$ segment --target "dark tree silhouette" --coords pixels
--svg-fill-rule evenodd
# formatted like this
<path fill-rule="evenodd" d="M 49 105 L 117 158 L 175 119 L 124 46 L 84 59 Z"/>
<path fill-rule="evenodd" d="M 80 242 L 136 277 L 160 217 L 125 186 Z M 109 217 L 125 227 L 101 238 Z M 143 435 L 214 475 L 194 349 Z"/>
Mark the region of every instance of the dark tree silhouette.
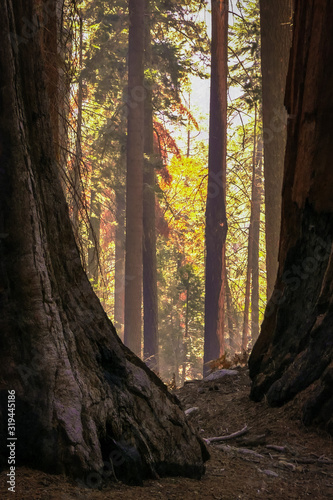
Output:
<path fill-rule="evenodd" d="M 227 57 L 228 23 L 228 0 L 212 0 L 212 28 L 211 71 L 209 159 L 208 170 L 208 188 L 206 206 L 206 228 L 205 235 L 206 243 L 205 314 L 204 361 L 204 374 L 208 371 L 207 362 L 215 359 L 222 355 L 224 350 L 224 307 L 225 285 L 225 242 L 227 231 L 225 200 L 226 154 L 227 106 Z"/>
<path fill-rule="evenodd" d="M 143 206 L 143 176 L 144 154 L 144 45 L 145 31 L 144 22 L 145 0 L 129 0 L 129 35 L 128 58 L 128 114 L 127 137 L 127 164 L 126 187 L 126 229 L 125 252 L 125 282 L 124 329 L 124 342 L 136 355 L 141 356 L 142 328 L 142 272 Z"/>
<path fill-rule="evenodd" d="M 153 112 L 153 98 L 151 86 L 151 82 L 146 82 L 146 96 L 144 104 L 144 151 L 145 155 L 143 179 L 143 294 L 144 316 L 144 356 L 143 358 L 150 368 L 157 372 L 159 367 L 158 350 L 158 304 L 157 281 L 156 238 L 155 195 L 156 182 L 155 175 L 155 168 L 153 159 L 154 147 Z M 145 0 L 145 64 L 148 71 L 152 65 L 151 15 L 150 0 Z"/>
<path fill-rule="evenodd" d="M 264 320 L 259 338 L 250 357 L 250 374 L 253 380 L 251 396 L 259 401 L 266 394 L 269 404 L 280 405 L 294 398 L 302 404 L 303 421 L 307 424 L 312 422 L 324 424 L 329 431 L 333 432 L 333 256 L 332 248 L 333 230 L 333 176 L 332 161 L 333 105 L 333 4 L 327 0 L 311 0 L 304 2 L 297 0 L 295 7 L 294 30 L 286 93 L 286 103 L 289 116 L 283 190 L 282 217 L 278 276 L 273 294 L 267 306 Z"/>

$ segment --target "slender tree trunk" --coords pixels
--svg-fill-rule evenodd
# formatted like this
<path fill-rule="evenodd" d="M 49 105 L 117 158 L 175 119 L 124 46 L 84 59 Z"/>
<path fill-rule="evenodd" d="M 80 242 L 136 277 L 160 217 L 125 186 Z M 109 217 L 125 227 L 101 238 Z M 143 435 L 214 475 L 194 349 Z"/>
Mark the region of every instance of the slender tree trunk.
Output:
<path fill-rule="evenodd" d="M 191 135 L 190 122 L 190 118 L 188 118 L 188 122 L 187 139 L 187 150 L 186 157 L 188 158 L 190 157 L 191 145 Z M 191 94 L 189 91 L 188 104 L 188 108 L 190 112 L 191 102 Z"/>
<path fill-rule="evenodd" d="M 80 16 L 79 25 L 80 25 L 79 32 L 79 73 L 77 99 L 77 123 L 76 138 L 75 157 L 72 176 L 73 206 L 72 220 L 75 234 L 78 239 L 79 234 L 79 217 L 81 197 L 81 173 L 82 151 L 82 105 L 83 101 L 82 88 L 82 79 L 83 45 L 83 26 L 82 19 Z"/>
<path fill-rule="evenodd" d="M 100 485 L 107 463 L 108 471 L 116 469 L 116 478 L 126 481 L 142 482 L 143 478 L 176 473 L 199 477 L 203 472 L 203 460 L 207 459 L 207 453 L 202 442 L 190 427 L 176 400 L 153 372 L 122 344 L 101 306 L 83 270 L 60 181 L 53 145 L 47 96 L 45 90 L 43 57 L 41 51 L 41 33 L 37 29 L 33 36 L 27 37 L 27 21 L 39 15 L 39 5 L 30 0 L 20 1 L 4 0 L 0 18 L 0 281 L 0 412 L 7 415 L 8 390 L 15 391 L 16 411 L 16 463 L 69 474 L 90 484 Z M 8 442 L 7 427 L 0 426 L 0 442 Z M 2 446 L 0 459 L 7 462 L 7 448 Z"/>
<path fill-rule="evenodd" d="M 253 214 L 252 221 L 252 225 L 253 229 L 252 234 L 252 264 L 251 262 L 252 278 L 251 305 L 251 330 L 252 346 L 257 339 L 259 334 L 259 252 L 260 230 L 260 219 L 261 197 L 262 145 L 262 139 L 259 135 L 257 145 L 256 158 L 253 171 L 254 181 L 253 190 L 252 207 Z"/>
<path fill-rule="evenodd" d="M 256 170 L 257 148 L 257 106 L 255 106 L 254 139 L 252 163 L 252 179 L 251 202 L 251 209 L 249 229 L 248 240 L 248 250 L 247 269 L 245 290 L 244 309 L 244 315 L 242 337 L 242 350 L 246 352 L 249 336 L 249 314 L 250 308 L 251 286 L 252 266 L 253 262 L 254 240 L 254 216 L 255 218 L 254 202 L 256 194 Z"/>
<path fill-rule="evenodd" d="M 206 226 L 205 237 L 206 241 L 205 316 L 204 361 L 204 374 L 208 371 L 208 362 L 221 356 L 224 350 L 224 312 L 225 242 L 227 231 L 227 225 L 225 205 L 226 149 L 227 117 L 227 53 L 228 31 L 228 0 L 212 0 L 212 7 L 211 87 L 210 104 L 210 125 L 208 179 L 208 187 L 206 207 Z"/>
<path fill-rule="evenodd" d="M 186 290 L 186 295 L 185 316 L 185 326 L 183 344 L 183 350 L 182 348 L 183 355 L 182 376 L 182 380 L 181 385 L 183 386 L 185 382 L 186 377 L 187 355 L 188 330 L 189 320 L 189 303 L 190 287 L 190 283 L 188 282 Z"/>
<path fill-rule="evenodd" d="M 93 188 L 91 189 L 90 206 L 90 218 L 89 235 L 88 258 L 88 268 L 87 266 L 88 275 L 94 285 L 98 285 L 99 265 L 100 234 L 100 229 L 101 207 L 100 203 L 97 198 L 97 191 Z"/>
<path fill-rule="evenodd" d="M 269 299 L 273 291 L 278 265 L 278 249 L 280 232 L 282 190 L 283 167 L 285 154 L 287 114 L 284 105 L 284 98 L 291 39 L 291 25 L 293 0 L 260 0 L 261 38 L 262 82 L 263 106 L 264 170 L 265 182 L 266 259 L 267 277 L 267 298 Z"/>
<path fill-rule="evenodd" d="M 43 44 L 43 50 L 45 69 L 46 78 L 45 78 L 48 97 L 49 97 L 49 105 L 52 131 L 54 146 L 57 158 L 59 157 L 59 75 L 58 37 L 58 25 L 57 6 L 58 0 L 53 0 L 48 2 L 48 9 L 50 9 L 50 14 L 46 17 L 44 12 L 45 26 Z"/>
<path fill-rule="evenodd" d="M 144 41 L 145 34 L 144 23 L 145 0 L 129 0 L 129 22 L 128 81 L 128 119 L 127 152 L 126 201 L 126 213 L 125 274 L 127 281 L 125 288 L 125 314 L 124 337 L 125 344 L 136 354 L 141 356 L 142 316 L 142 267 L 143 263 L 142 252 L 143 226 L 143 195 L 144 121 Z"/>
<path fill-rule="evenodd" d="M 289 116 L 283 186 L 282 222 L 279 252 L 279 270 L 274 292 L 267 306 L 261 332 L 250 357 L 250 374 L 253 380 L 251 395 L 256 399 L 267 398 L 268 404 L 281 405 L 294 398 L 305 423 L 323 423 L 329 432 L 333 433 L 333 393 L 332 389 L 333 371 L 333 346 L 332 335 L 333 313 L 333 253 L 332 249 L 333 233 L 333 171 L 332 167 L 333 101 L 333 38 L 333 3 L 327 0 L 309 0 L 305 2 L 296 0 L 293 41 L 287 82 L 286 101 Z"/>
<path fill-rule="evenodd" d="M 150 368 L 158 373 L 158 305 L 157 282 L 156 239 L 155 204 L 155 188 L 156 182 L 153 158 L 154 148 L 153 123 L 153 108 L 151 82 L 148 81 L 146 87 L 146 94 L 144 106 L 145 120 L 144 127 L 145 133 L 144 142 L 145 164 L 144 162 L 143 189 L 143 294 L 144 316 L 144 359 Z M 150 9 L 149 0 L 146 0 L 145 47 L 145 61 L 147 69 L 151 68 L 152 60 Z"/>
<path fill-rule="evenodd" d="M 242 340 L 242 350 L 246 351 L 248 343 L 249 333 L 249 315 L 250 305 L 251 283 L 251 270 L 252 252 L 253 248 L 252 243 L 252 234 L 253 230 L 252 219 L 252 214 L 251 217 L 249 229 L 248 242 L 248 260 L 247 265 L 246 284 L 245 288 L 244 309 L 243 321 Z"/>
<path fill-rule="evenodd" d="M 56 149 L 57 159 L 59 162 L 61 178 L 64 193 L 67 193 L 66 179 L 68 167 L 68 144 L 69 140 L 68 133 L 68 119 L 70 112 L 71 75 L 68 66 L 67 60 L 71 60 L 71 58 L 68 54 L 68 51 L 72 52 L 72 44 L 67 44 L 67 36 L 65 35 L 64 24 L 66 22 L 66 18 L 64 15 L 64 5 L 63 0 L 56 0 L 57 10 L 58 40 L 58 103 L 57 110 L 59 127 L 58 138 L 58 149 Z"/>
<path fill-rule="evenodd" d="M 183 339 L 183 334 L 181 326 L 180 315 L 178 311 L 176 311 L 176 322 L 175 320 L 176 328 L 176 341 L 177 339 L 176 348 L 176 376 L 175 378 L 176 382 L 176 386 L 180 386 L 181 384 L 180 372 L 180 368 L 182 365 L 182 359 Z"/>
<path fill-rule="evenodd" d="M 123 340 L 124 332 L 124 312 L 125 284 L 125 211 L 126 207 L 125 196 L 125 186 L 122 185 L 121 179 L 123 174 L 122 169 L 122 161 L 120 160 L 120 166 L 118 178 L 118 184 L 115 191 L 116 209 L 116 219 L 115 242 L 115 276 L 114 280 L 115 284 L 114 313 L 114 325 L 120 338 Z"/>
<path fill-rule="evenodd" d="M 178 311 L 177 310 L 175 302 L 171 310 L 170 325 L 171 326 L 172 338 L 175 338 L 175 342 L 173 347 L 174 357 L 174 371 L 176 388 L 180 386 L 179 374 L 180 362 L 181 364 L 180 358 L 180 354 L 182 345 L 181 340 L 181 333 L 180 335 L 181 330 Z"/>
<path fill-rule="evenodd" d="M 178 358 L 178 349 L 176 344 L 174 344 L 173 347 L 173 354 L 174 354 L 173 358 L 174 376 L 176 388 L 179 384 L 178 383 L 178 369 L 179 365 Z M 174 318 L 174 314 L 173 314 L 175 309 L 172 306 L 170 313 L 170 324 L 172 337 L 173 339 L 176 334 L 176 340 L 177 338 L 178 332 L 175 331 Z"/>
<path fill-rule="evenodd" d="M 232 297 L 227 274 L 226 270 L 226 276 L 225 280 L 226 288 L 226 309 L 227 321 L 229 337 L 229 347 L 231 353 L 235 353 L 237 350 L 236 334 L 235 330 L 234 315 L 232 300 Z"/>

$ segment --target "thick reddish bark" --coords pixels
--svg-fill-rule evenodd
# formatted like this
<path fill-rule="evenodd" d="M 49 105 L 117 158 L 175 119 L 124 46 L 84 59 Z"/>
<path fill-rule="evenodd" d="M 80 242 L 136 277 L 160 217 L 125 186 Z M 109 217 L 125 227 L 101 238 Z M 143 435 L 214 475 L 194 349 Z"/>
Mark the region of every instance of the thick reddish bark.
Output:
<path fill-rule="evenodd" d="M 227 231 L 227 225 L 225 203 L 226 153 L 227 113 L 227 52 L 228 30 L 228 0 L 212 0 L 212 36 L 211 59 L 210 127 L 208 177 L 208 186 L 206 208 L 206 226 L 205 237 L 206 241 L 205 316 L 204 361 L 204 373 L 208 370 L 207 362 L 222 356 L 224 349 L 224 305 L 225 283 L 225 242 Z"/>
<path fill-rule="evenodd" d="M 298 399 L 302 404 L 302 416 L 305 423 L 315 422 L 324 423 L 329 431 L 333 433 L 333 346 L 332 335 L 333 313 L 333 254 L 332 250 L 333 228 L 333 171 L 332 167 L 333 97 L 332 89 L 333 83 L 333 4 L 327 0 L 311 0 L 304 2 L 296 0 L 293 42 L 287 85 L 286 102 L 289 115 L 283 190 L 282 221 L 278 276 L 273 295 L 267 306 L 261 332 L 250 359 L 250 374 L 253 379 L 252 397 L 259 400 L 266 394 L 269 404 L 280 405 L 300 394 Z"/>

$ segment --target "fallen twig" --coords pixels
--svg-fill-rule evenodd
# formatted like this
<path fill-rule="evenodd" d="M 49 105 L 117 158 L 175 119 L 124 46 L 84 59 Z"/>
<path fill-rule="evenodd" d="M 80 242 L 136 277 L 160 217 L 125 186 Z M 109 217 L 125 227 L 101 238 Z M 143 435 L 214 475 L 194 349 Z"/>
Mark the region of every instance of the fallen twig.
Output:
<path fill-rule="evenodd" d="M 297 457 L 293 458 L 294 461 L 301 464 L 320 464 L 324 465 L 326 464 L 328 465 L 333 464 L 333 460 L 327 459 L 320 459 L 302 458 L 295 458 Z"/>
<path fill-rule="evenodd" d="M 266 437 L 265 434 L 260 435 L 247 437 L 241 437 L 237 440 L 237 444 L 241 444 L 246 446 L 249 447 L 260 446 L 264 445 L 266 441 Z"/>
<path fill-rule="evenodd" d="M 191 414 L 196 412 L 199 411 L 199 407 L 192 407 L 188 409 L 184 412 L 186 416 L 192 415 Z"/>
<path fill-rule="evenodd" d="M 263 473 L 267 475 L 268 476 L 274 477 L 278 477 L 278 474 L 275 472 L 267 469 L 263 470 L 262 471 L 259 467 L 258 470 L 258 471 Z"/>
<path fill-rule="evenodd" d="M 286 451 L 286 447 L 282 446 L 270 445 L 266 445 L 266 448 L 281 452 L 285 452 Z"/>
<path fill-rule="evenodd" d="M 208 438 L 203 438 L 203 439 L 208 445 L 214 442 L 226 441 L 227 440 L 233 439 L 244 434 L 248 432 L 248 428 L 246 424 L 245 427 L 239 431 L 233 433 L 225 436 L 214 437 Z"/>
<path fill-rule="evenodd" d="M 229 452 L 233 452 L 242 454 L 246 455 L 250 455 L 251 457 L 260 458 L 265 458 L 263 455 L 259 454 L 252 450 L 244 448 L 240 448 L 234 447 L 227 445 L 218 445 L 217 448 L 228 453 Z"/>

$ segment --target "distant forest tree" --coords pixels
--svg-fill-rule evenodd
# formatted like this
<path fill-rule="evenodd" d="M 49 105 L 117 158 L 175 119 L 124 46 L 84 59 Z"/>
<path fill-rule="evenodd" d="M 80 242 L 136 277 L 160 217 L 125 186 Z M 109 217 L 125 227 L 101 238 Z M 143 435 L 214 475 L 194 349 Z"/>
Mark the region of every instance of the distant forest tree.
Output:
<path fill-rule="evenodd" d="M 271 298 L 277 273 L 278 261 L 278 251 L 280 232 L 283 169 L 285 153 L 287 115 L 284 103 L 285 88 L 291 43 L 293 7 L 293 0 L 260 0 L 262 83 L 264 156 L 265 192 L 266 205 L 265 210 L 266 251 L 267 285 L 267 299 Z"/>
<path fill-rule="evenodd" d="M 126 178 L 126 228 L 125 251 L 125 281 L 128 277 L 125 287 L 124 324 L 124 342 L 136 355 L 141 356 L 142 332 L 142 257 L 143 227 L 143 179 L 144 157 L 144 102 L 145 98 L 144 79 L 145 18 L 145 0 L 129 0 L 129 33 L 128 56 L 128 79 L 127 102 L 128 117 L 127 122 L 127 138 L 126 157 L 127 161 Z"/>
<path fill-rule="evenodd" d="M 212 33 L 211 66 L 210 115 L 210 125 L 207 192 L 205 237 L 206 247 L 205 306 L 204 370 L 204 374 L 210 370 L 207 363 L 223 355 L 225 347 L 224 339 L 225 317 L 224 313 L 225 291 L 225 243 L 227 231 L 227 225 L 225 201 L 226 193 L 226 165 L 227 131 L 227 93 L 228 43 L 228 0 L 212 0 Z"/>

